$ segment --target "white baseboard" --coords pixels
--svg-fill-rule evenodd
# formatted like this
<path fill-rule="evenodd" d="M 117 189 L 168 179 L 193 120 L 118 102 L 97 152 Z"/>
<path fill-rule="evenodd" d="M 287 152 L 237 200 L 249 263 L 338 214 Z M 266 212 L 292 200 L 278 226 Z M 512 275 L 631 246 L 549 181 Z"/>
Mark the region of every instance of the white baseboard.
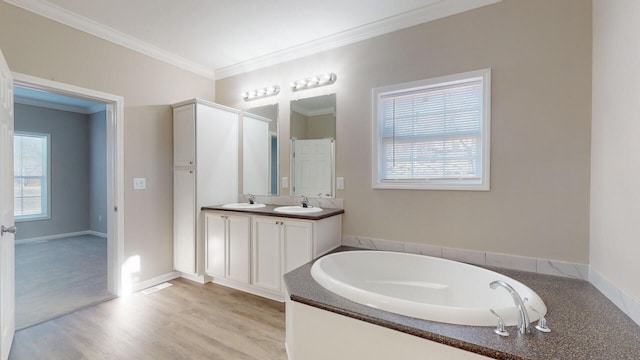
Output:
<path fill-rule="evenodd" d="M 182 272 L 181 274 L 179 271 L 181 277 L 186 279 L 192 281 L 202 284 L 204 284 L 211 281 L 211 278 L 205 275 L 199 275 L 187 273 Z"/>
<path fill-rule="evenodd" d="M 161 283 L 175 279 L 180 277 L 181 273 L 177 271 L 173 271 L 166 274 L 133 284 L 132 288 L 132 292 L 137 292 L 141 290 L 146 289 L 150 287 L 155 286 Z"/>
<path fill-rule="evenodd" d="M 589 267 L 589 277 L 590 281 L 597 289 L 626 314 L 637 324 L 640 326 L 640 301 L 639 301 L 623 291 L 619 289 L 613 284 L 606 279 L 597 271 L 593 267 Z"/>
<path fill-rule="evenodd" d="M 108 237 L 107 233 L 98 232 L 96 231 L 90 230 L 86 232 L 90 235 L 91 235 L 103 238 L 107 238 Z"/>
<path fill-rule="evenodd" d="M 59 239 L 77 236 L 88 235 L 92 235 L 107 238 L 106 234 L 104 234 L 88 230 L 84 230 L 86 231 L 82 231 L 67 233 L 59 234 L 23 239 L 15 240 L 15 244 L 25 244 Z"/>

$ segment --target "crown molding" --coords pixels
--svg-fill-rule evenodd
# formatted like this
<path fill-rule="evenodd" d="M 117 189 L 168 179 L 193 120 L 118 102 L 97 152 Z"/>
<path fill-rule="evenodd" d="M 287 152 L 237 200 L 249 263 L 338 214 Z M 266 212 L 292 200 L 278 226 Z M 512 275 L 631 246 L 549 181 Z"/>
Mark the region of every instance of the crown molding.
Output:
<path fill-rule="evenodd" d="M 503 0 L 432 0 L 429 4 L 418 9 L 406 12 L 332 35 L 259 57 L 226 67 L 216 69 L 216 79 L 221 79 L 304 57 L 376 37 L 385 34 L 442 18 L 500 2 Z"/>
<path fill-rule="evenodd" d="M 215 79 L 215 70 L 187 59 L 140 40 L 118 31 L 114 29 L 69 11 L 43 0 L 4 0 L 5 2 L 52 20 L 114 43 L 172 65 L 211 79 Z"/>
<path fill-rule="evenodd" d="M 125 34 L 114 29 L 69 11 L 43 0 L 3 0 L 5 2 L 82 31 L 186 70 L 213 79 L 221 79 L 260 69 L 351 44 L 395 31 L 407 28 L 485 6 L 500 2 L 503 0 L 432 0 L 429 4 L 417 9 L 393 16 L 342 32 L 232 65 L 214 70 L 210 68 Z"/>

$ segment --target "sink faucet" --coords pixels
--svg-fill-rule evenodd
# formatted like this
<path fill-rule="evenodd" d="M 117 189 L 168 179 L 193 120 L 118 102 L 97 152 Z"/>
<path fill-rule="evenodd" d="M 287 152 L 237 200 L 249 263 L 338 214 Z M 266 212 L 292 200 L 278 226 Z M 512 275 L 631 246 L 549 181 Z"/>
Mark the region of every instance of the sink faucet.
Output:
<path fill-rule="evenodd" d="M 249 204 L 254 204 L 256 203 L 255 196 L 249 193 L 248 196 L 248 200 Z"/>
<path fill-rule="evenodd" d="M 497 280 L 490 283 L 490 288 L 495 289 L 498 287 L 502 287 L 506 289 L 509 293 L 513 299 L 516 306 L 519 312 L 518 323 L 518 331 L 522 334 L 529 334 L 531 333 L 529 317 L 523 301 L 521 297 L 513 287 L 507 283 L 501 280 Z"/>
<path fill-rule="evenodd" d="M 310 206 L 308 198 L 306 196 L 302 196 L 302 199 L 301 204 L 303 208 L 304 208 L 313 207 L 311 206 Z"/>

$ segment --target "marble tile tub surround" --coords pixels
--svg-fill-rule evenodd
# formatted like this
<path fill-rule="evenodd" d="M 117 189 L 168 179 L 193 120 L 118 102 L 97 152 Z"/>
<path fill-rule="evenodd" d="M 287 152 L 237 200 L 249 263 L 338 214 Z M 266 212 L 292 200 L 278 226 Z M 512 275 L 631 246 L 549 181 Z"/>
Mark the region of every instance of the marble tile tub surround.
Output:
<path fill-rule="evenodd" d="M 640 326 L 640 299 L 636 299 L 617 288 L 593 269 L 586 265 L 545 259 L 541 259 L 494 253 L 459 249 L 423 244 L 407 243 L 394 241 L 353 236 L 343 236 L 341 245 L 359 248 L 412 253 L 444 258 L 477 265 L 516 270 L 547 275 L 551 275 L 588 281 L 636 323 Z"/>
<path fill-rule="evenodd" d="M 279 196 L 259 195 L 255 195 L 256 202 L 271 205 L 278 205 L 282 206 L 299 205 L 301 204 L 302 197 Z M 344 209 L 344 200 L 336 198 L 326 198 L 308 197 L 310 205 L 322 208 Z M 248 202 L 248 194 L 241 194 L 237 197 L 239 202 Z"/>
<path fill-rule="evenodd" d="M 589 272 L 588 265 L 582 264 L 569 263 L 560 261 L 540 259 L 502 254 L 452 248 L 422 244 L 408 243 L 379 239 L 374 239 L 347 235 L 342 237 L 342 245 L 360 248 L 412 253 L 444 258 L 477 265 L 488 266 L 531 272 L 548 275 L 554 275 L 584 280 L 588 280 Z"/>

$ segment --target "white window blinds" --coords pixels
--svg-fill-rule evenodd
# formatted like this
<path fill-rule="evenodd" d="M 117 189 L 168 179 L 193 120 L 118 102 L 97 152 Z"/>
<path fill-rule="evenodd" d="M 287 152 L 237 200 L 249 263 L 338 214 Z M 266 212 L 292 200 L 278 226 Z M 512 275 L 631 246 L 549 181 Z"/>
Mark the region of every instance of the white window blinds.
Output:
<path fill-rule="evenodd" d="M 416 87 L 416 83 L 410 83 L 411 87 L 403 88 L 394 87 L 388 91 L 374 91 L 374 100 L 377 104 L 377 137 L 374 141 L 377 146 L 377 179 L 373 180 L 379 184 L 416 184 L 478 185 L 484 182 L 485 155 L 488 136 L 488 122 L 485 101 L 485 78 L 476 76 L 470 78 L 431 83 Z"/>

